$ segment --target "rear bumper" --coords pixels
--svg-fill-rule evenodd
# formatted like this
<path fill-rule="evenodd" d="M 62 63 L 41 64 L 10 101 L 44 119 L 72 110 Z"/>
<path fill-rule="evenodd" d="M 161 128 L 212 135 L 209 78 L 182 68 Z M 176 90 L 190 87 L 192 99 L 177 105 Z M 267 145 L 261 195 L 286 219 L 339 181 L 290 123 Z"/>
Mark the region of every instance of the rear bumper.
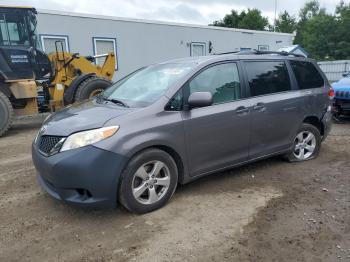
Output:
<path fill-rule="evenodd" d="M 327 110 L 322 119 L 322 121 L 324 129 L 324 133 L 322 139 L 323 140 L 325 140 L 330 132 L 331 131 L 332 121 L 332 113 L 331 109 L 327 109 Z"/>
<path fill-rule="evenodd" d="M 117 200 L 117 193 L 120 175 L 127 161 L 126 157 L 91 146 L 89 146 L 64 152 L 48 157 L 46 157 L 39 153 L 37 148 L 33 143 L 32 150 L 32 154 L 33 162 L 37 171 L 37 178 L 39 183 L 44 190 L 53 197 L 68 203 L 81 206 L 104 207 L 108 208 L 116 206 Z"/>

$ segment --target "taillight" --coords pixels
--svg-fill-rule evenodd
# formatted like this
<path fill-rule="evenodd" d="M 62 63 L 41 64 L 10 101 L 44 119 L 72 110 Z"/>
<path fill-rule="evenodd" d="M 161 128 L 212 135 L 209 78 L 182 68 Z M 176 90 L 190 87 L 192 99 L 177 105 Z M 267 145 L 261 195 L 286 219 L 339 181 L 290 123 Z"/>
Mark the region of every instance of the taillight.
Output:
<path fill-rule="evenodd" d="M 330 99 L 333 99 L 335 96 L 335 92 L 333 88 L 331 86 L 328 92 L 328 95 Z"/>

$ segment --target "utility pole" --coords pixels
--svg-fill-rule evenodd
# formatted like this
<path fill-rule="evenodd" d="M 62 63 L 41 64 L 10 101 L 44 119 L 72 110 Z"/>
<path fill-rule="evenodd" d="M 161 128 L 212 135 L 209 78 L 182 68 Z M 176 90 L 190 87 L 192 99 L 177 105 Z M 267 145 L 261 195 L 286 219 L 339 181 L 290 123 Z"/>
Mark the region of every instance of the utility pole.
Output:
<path fill-rule="evenodd" d="M 275 0 L 275 5 L 274 20 L 274 32 L 276 28 L 276 22 L 277 16 L 276 18 L 277 12 L 277 0 Z"/>

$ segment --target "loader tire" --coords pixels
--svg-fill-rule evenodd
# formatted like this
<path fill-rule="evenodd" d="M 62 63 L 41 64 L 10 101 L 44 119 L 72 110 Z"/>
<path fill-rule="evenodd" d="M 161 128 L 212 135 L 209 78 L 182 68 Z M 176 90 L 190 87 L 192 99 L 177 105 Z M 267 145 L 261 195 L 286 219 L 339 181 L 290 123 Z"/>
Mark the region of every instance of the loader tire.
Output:
<path fill-rule="evenodd" d="M 6 133 L 10 127 L 13 120 L 14 113 L 13 110 L 11 103 L 8 97 L 0 91 L 0 137 Z"/>
<path fill-rule="evenodd" d="M 97 95 L 112 85 L 112 82 L 106 79 L 98 77 L 90 77 L 82 82 L 79 86 L 76 92 L 74 102 L 79 102 L 84 100 L 89 99 Z"/>

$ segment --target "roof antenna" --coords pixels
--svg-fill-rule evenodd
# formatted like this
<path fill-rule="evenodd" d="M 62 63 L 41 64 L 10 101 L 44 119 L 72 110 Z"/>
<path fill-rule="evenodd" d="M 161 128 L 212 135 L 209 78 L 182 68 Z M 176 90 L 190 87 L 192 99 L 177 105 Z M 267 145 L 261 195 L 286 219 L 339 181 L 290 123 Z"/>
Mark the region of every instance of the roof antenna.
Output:
<path fill-rule="evenodd" d="M 275 5 L 274 20 L 274 28 L 273 30 L 275 33 L 276 29 L 276 25 L 277 11 L 277 0 L 275 0 Z"/>

